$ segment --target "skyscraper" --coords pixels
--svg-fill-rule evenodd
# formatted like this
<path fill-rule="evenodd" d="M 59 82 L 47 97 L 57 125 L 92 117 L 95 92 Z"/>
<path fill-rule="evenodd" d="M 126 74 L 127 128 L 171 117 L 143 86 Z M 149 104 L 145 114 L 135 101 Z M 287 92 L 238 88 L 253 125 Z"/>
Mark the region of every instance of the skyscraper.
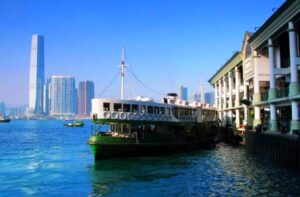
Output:
<path fill-rule="evenodd" d="M 30 62 L 29 95 L 29 114 L 42 114 L 43 112 L 43 105 L 44 99 L 43 101 L 44 90 L 43 92 L 44 84 L 44 37 L 40 35 L 36 34 L 32 36 L 31 53 Z"/>
<path fill-rule="evenodd" d="M 6 110 L 5 103 L 4 102 L 0 102 L 0 116 L 5 116 L 6 114 Z"/>
<path fill-rule="evenodd" d="M 91 101 L 93 97 L 94 99 L 94 83 L 91 81 L 83 81 L 79 83 L 78 90 L 78 114 L 82 116 L 89 116 L 91 111 Z"/>
<path fill-rule="evenodd" d="M 215 97 L 214 92 L 208 92 L 204 94 L 205 100 L 205 102 L 211 105 L 214 105 L 215 103 Z"/>
<path fill-rule="evenodd" d="M 60 117 L 70 117 L 75 115 L 76 111 L 76 107 L 77 103 L 76 102 L 77 98 L 75 84 L 75 79 L 74 77 L 64 76 L 52 76 L 50 82 L 49 87 L 50 111 L 50 115 Z"/>
<path fill-rule="evenodd" d="M 184 100 L 186 100 L 187 102 L 188 98 L 188 91 L 187 87 L 180 85 L 179 88 L 178 98 Z"/>

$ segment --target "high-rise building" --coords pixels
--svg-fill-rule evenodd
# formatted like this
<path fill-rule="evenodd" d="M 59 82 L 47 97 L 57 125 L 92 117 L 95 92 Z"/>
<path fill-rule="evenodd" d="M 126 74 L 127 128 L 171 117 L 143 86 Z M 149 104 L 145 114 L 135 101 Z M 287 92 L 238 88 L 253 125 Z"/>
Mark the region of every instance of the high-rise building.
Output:
<path fill-rule="evenodd" d="M 4 102 L 0 102 L 0 116 L 5 116 L 6 114 L 6 110 L 5 103 Z"/>
<path fill-rule="evenodd" d="M 29 114 L 42 114 L 43 112 L 43 105 L 44 99 L 43 101 L 44 90 L 43 92 L 44 84 L 44 37 L 36 34 L 32 36 L 31 53 L 30 62 L 29 95 Z"/>
<path fill-rule="evenodd" d="M 215 97 L 214 92 L 208 92 L 204 94 L 204 96 L 205 102 L 211 105 L 214 105 L 215 103 Z"/>
<path fill-rule="evenodd" d="M 48 78 L 44 86 L 44 101 L 43 105 L 44 109 L 43 108 L 44 114 L 49 114 L 50 108 L 50 97 L 49 93 L 50 89 L 49 90 L 51 79 L 52 78 Z"/>
<path fill-rule="evenodd" d="M 78 114 L 82 116 L 89 116 L 91 111 L 91 101 L 93 97 L 94 99 L 94 83 L 91 81 L 83 81 L 79 83 L 78 90 Z"/>
<path fill-rule="evenodd" d="M 64 76 L 52 76 L 49 85 L 50 111 L 50 115 L 58 117 L 70 117 L 75 116 L 76 111 L 77 99 L 75 84 L 75 79 L 74 77 Z"/>
<path fill-rule="evenodd" d="M 188 100 L 188 91 L 187 87 L 180 85 L 179 87 L 178 98 L 184 100 Z"/>

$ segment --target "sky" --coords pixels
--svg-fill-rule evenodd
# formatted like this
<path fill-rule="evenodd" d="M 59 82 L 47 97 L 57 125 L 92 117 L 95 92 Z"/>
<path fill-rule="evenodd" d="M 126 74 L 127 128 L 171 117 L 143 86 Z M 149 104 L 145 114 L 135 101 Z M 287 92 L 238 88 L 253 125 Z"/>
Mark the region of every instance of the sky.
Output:
<path fill-rule="evenodd" d="M 119 71 L 122 47 L 125 47 L 125 61 L 128 65 L 126 77 L 125 98 L 131 98 L 137 96 L 144 96 L 159 99 L 168 92 L 177 92 L 180 84 L 188 87 L 189 97 L 198 92 L 202 83 L 206 91 L 213 91 L 212 87 L 207 82 L 212 76 L 236 51 L 241 50 L 244 35 L 246 31 L 254 32 L 255 28 L 259 27 L 274 13 L 273 8 L 279 8 L 285 0 L 255 0 L 249 1 L 223 0 L 101 0 L 0 0 L 0 101 L 5 102 L 7 106 L 16 106 L 28 103 L 29 85 L 29 71 L 31 36 L 37 33 L 43 35 L 45 39 L 45 74 L 47 78 L 53 75 L 70 75 L 75 77 L 77 86 L 79 81 L 92 80 L 95 84 L 95 97 L 120 98 L 120 77 L 116 78 L 106 91 L 105 90 Z"/>

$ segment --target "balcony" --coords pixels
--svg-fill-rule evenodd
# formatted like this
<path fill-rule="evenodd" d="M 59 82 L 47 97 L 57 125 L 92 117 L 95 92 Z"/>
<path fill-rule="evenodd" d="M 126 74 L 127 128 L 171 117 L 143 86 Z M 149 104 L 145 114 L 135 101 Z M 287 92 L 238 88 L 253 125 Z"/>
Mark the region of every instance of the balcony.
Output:
<path fill-rule="evenodd" d="M 267 101 L 268 99 L 268 92 L 262 92 L 261 95 L 261 101 Z"/>
<path fill-rule="evenodd" d="M 288 97 L 289 93 L 289 88 L 280 88 L 282 89 L 277 89 L 276 92 L 277 99 L 278 98 Z"/>

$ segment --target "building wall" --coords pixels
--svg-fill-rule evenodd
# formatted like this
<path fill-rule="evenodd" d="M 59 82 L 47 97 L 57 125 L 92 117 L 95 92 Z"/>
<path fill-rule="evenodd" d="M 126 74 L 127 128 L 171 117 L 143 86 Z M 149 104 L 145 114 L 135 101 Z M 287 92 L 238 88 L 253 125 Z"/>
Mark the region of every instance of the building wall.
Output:
<path fill-rule="evenodd" d="M 75 115 L 76 111 L 76 107 L 77 103 L 76 102 L 77 98 L 75 86 L 75 80 L 73 77 L 59 76 L 54 76 L 51 78 L 50 87 L 50 114 L 56 116 L 64 116 Z"/>
<path fill-rule="evenodd" d="M 91 109 L 91 101 L 93 97 L 94 99 L 94 83 L 91 81 L 82 81 L 84 82 L 80 82 L 78 88 L 78 114 L 81 115 L 85 116 L 90 115 Z"/>

